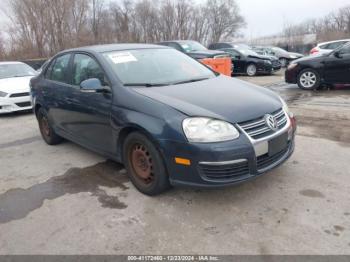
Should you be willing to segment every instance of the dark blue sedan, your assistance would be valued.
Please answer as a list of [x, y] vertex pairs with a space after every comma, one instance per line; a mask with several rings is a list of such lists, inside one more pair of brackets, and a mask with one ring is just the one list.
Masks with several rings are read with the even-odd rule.
[[64, 138], [75, 142], [116, 161], [124, 163], [132, 182], [138, 190], [149, 195], [159, 194], [174, 185], [209, 187], [217, 187], [230, 185], [252, 179], [276, 167], [286, 160], [294, 151], [295, 120], [284, 101], [271, 91], [239, 80], [217, 74], [199, 62], [182, 53], [170, 48], [153, 45], [130, 44], [85, 47], [64, 51], [53, 57], [39, 75], [31, 80], [32, 101], [43, 139], [50, 145], [58, 144]]

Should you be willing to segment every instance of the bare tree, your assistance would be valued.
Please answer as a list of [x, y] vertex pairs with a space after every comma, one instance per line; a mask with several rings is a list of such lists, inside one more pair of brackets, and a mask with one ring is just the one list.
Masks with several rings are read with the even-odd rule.
[[193, 39], [206, 44], [211, 41], [216, 41], [234, 36], [244, 24], [244, 20], [240, 15], [235, 0], [207, 0], [206, 5], [198, 5], [192, 0], [123, 0], [117, 1], [95, 0], [9, 0], [11, 25], [6, 31], [10, 44], [8, 49], [8, 56], [25, 58], [34, 57], [45, 57], [50, 56], [61, 50], [82, 45], [101, 43], [132, 42], [141, 42], [154, 43], [162, 40], [183, 39]]
[[0, 31], [0, 60], [4, 60], [6, 57], [5, 42], [1, 33]]
[[207, 14], [210, 26], [209, 35], [209, 42], [218, 42], [223, 39], [227, 38], [232, 37], [245, 25], [244, 18], [240, 14], [238, 6], [234, 0], [207, 0], [205, 9]]

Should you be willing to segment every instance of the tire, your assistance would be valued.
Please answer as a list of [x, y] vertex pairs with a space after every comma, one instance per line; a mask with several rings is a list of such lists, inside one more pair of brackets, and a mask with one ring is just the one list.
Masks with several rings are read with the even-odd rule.
[[168, 175], [161, 155], [153, 143], [144, 135], [138, 132], [131, 133], [125, 140], [123, 147], [123, 161], [128, 173], [130, 179], [135, 187], [144, 194], [151, 196], [160, 194], [166, 191], [171, 187], [170, 184]]
[[42, 108], [40, 108], [37, 113], [37, 117], [39, 126], [40, 132], [44, 141], [49, 145], [55, 145], [61, 143], [63, 139], [55, 133], [48, 119], [48, 117], [46, 111]]
[[279, 60], [281, 64], [282, 68], [286, 68], [288, 65], [288, 60], [285, 58], [280, 58]]
[[297, 81], [299, 88], [300, 88], [304, 90], [315, 90], [319, 88], [320, 86], [321, 80], [318, 72], [312, 69], [304, 69], [298, 76]]
[[249, 64], [246, 69], [246, 74], [249, 76], [256, 76], [257, 72], [257, 68], [255, 64]]

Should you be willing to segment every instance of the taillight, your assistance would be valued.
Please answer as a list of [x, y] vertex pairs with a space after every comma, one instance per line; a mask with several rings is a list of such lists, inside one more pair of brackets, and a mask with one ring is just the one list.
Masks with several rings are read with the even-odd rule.
[[314, 54], [318, 53], [320, 51], [316, 48], [317, 47], [313, 48], [310, 52], [311, 55]]

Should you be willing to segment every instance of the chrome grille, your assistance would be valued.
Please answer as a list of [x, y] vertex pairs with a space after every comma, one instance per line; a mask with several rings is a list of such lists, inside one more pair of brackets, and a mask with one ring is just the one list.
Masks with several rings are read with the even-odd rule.
[[[239, 125], [251, 138], [255, 139], [259, 139], [272, 134], [275, 132], [269, 128], [266, 123], [266, 122], [263, 115], [257, 119], [252, 120], [240, 123], [239, 124]], [[278, 130], [282, 129], [287, 123], [287, 117], [282, 108], [279, 110], [270, 114], [277, 120], [278, 126]]]
[[12, 94], [11, 93], [10, 98], [23, 97], [28, 96], [31, 94], [29, 92], [25, 92], [23, 93], [18, 93]]

